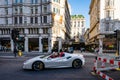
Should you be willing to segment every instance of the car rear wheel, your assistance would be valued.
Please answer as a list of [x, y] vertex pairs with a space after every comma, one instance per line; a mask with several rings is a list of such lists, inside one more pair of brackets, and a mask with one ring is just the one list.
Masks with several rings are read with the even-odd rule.
[[77, 69], [82, 67], [82, 61], [79, 59], [77, 59], [73, 61], [72, 66], [72, 67]]
[[44, 65], [43, 62], [39, 61], [37, 61], [33, 63], [32, 68], [34, 70], [43, 70], [44, 69]]

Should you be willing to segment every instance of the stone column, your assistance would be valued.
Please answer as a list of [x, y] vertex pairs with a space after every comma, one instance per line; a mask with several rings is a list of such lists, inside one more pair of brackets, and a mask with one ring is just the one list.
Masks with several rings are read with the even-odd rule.
[[25, 47], [24, 48], [25, 52], [28, 52], [28, 37], [25, 37]]
[[11, 38], [10, 44], [11, 42], [11, 51], [15, 50], [14, 49], [14, 43], [12, 39]]
[[43, 52], [43, 46], [42, 41], [42, 37], [40, 35], [39, 40], [39, 52]]
[[48, 33], [49, 33], [48, 36], [48, 52], [51, 53], [52, 51], [52, 29], [50, 27]]
[[43, 31], [40, 27], [39, 30], [39, 52], [43, 52], [43, 47], [42, 38], [41, 34], [43, 34]]
[[48, 37], [48, 52], [51, 52], [52, 48], [51, 50], [51, 37]]
[[26, 29], [24, 30], [25, 34], [24, 37], [25, 35], [25, 44], [24, 42], [25, 47], [24, 48], [25, 52], [28, 52], [28, 47], [29, 43], [28, 45], [28, 39], [27, 35], [28, 33], [28, 29]]

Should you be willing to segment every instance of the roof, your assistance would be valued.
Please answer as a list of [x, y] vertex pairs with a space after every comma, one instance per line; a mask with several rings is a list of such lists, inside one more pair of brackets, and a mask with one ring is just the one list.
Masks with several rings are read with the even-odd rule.
[[71, 18], [84, 18], [84, 16], [82, 15], [71, 15]]

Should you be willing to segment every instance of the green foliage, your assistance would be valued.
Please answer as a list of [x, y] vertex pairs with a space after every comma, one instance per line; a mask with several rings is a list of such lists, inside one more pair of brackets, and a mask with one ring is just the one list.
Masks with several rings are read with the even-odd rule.
[[71, 18], [84, 18], [84, 16], [82, 15], [71, 15]]

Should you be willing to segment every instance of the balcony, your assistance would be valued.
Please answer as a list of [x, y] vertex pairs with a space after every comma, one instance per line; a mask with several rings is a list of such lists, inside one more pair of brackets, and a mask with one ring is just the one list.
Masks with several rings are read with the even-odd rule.
[[12, 14], [2, 14], [1, 13], [0, 18], [12, 17]]
[[12, 6], [23, 6], [23, 3], [13, 3]]
[[0, 8], [10, 8], [11, 7], [12, 9], [12, 4], [7, 4], [9, 5], [0, 5]]
[[8, 25], [4, 24], [0, 24], [0, 28], [15, 28], [13, 27], [20, 28], [47, 28], [52, 26], [52, 23], [47, 23], [37, 24], [33, 24], [27, 23], [29, 24], [6, 24]]
[[103, 20], [101, 25], [100, 28], [100, 33], [107, 34], [113, 34], [115, 30], [120, 29], [119, 25], [120, 27], [120, 21], [115, 19], [116, 20], [106, 19], [104, 20]]

